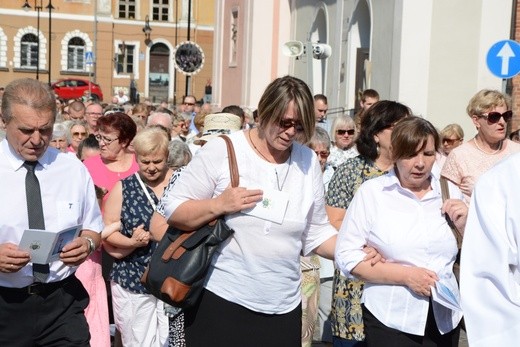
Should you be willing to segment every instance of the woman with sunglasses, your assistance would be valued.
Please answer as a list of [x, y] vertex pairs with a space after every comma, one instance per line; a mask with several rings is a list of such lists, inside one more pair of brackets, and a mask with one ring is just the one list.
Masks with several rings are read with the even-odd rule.
[[495, 90], [481, 90], [471, 98], [467, 107], [467, 113], [478, 131], [475, 137], [458, 147], [452, 150], [443, 167], [441, 174], [458, 186], [465, 196], [465, 201], [469, 203], [473, 188], [478, 178], [500, 160], [509, 155], [520, 151], [520, 145], [506, 138], [507, 124], [512, 118], [511, 103], [509, 96]]
[[[223, 214], [226, 222], [234, 231], [233, 235], [221, 245], [210, 267], [202, 295], [196, 306], [184, 310], [186, 346], [301, 346], [302, 314], [300, 283], [300, 254], [307, 255], [312, 252], [330, 259], [334, 251], [337, 231], [329, 224], [325, 211], [323, 180], [318, 157], [310, 148], [302, 144], [310, 140], [315, 128], [315, 120], [312, 95], [305, 81], [287, 75], [270, 83], [260, 99], [258, 107], [259, 124], [257, 128], [235, 132], [228, 135], [234, 145], [240, 178], [240, 187], [231, 188], [226, 146], [222, 137], [211, 140], [199, 150], [185, 170], [180, 173], [170, 194], [164, 196], [158, 206], [168, 218], [168, 223], [182, 230], [193, 230]], [[261, 214], [257, 212], [274, 203], [278, 204], [278, 208], [270, 207], [269, 213]], [[155, 228], [152, 220], [152, 235]]]
[[333, 139], [330, 153], [327, 162], [335, 169], [348, 159], [356, 156], [360, 153], [356, 150], [355, 141], [356, 133], [354, 120], [350, 116], [340, 115], [334, 119], [331, 128], [331, 138]]
[[[326, 196], [326, 210], [331, 223], [339, 231], [354, 194], [362, 183], [370, 179], [386, 174], [393, 166], [393, 162], [390, 139], [394, 125], [401, 120], [411, 115], [411, 110], [405, 105], [392, 101], [383, 100], [376, 103], [367, 110], [361, 121], [360, 134], [356, 141], [356, 145], [360, 155], [354, 158], [349, 159], [337, 168], [330, 182]], [[363, 291], [364, 282], [357, 279], [344, 277], [337, 268], [334, 272], [333, 283], [331, 321], [334, 346], [345, 347], [360, 347], [365, 346], [361, 308], [361, 298]]]

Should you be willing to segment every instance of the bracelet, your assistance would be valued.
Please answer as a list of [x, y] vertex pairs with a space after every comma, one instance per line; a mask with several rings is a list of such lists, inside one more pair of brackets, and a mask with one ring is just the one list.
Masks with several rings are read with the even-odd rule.
[[88, 241], [89, 245], [89, 251], [88, 255], [92, 254], [96, 249], [96, 246], [94, 240], [90, 237], [86, 236], [82, 236], [82, 238], [86, 239]]

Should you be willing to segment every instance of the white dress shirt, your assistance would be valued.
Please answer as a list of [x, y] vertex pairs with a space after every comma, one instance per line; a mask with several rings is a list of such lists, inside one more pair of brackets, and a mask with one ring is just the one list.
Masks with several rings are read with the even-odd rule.
[[[348, 275], [353, 268], [362, 261], [366, 254], [362, 251], [365, 244], [376, 248], [387, 261], [409, 266], [423, 267], [436, 272], [439, 278], [445, 278], [457, 287], [452, 270], [458, 249], [454, 235], [440, 211], [442, 202], [438, 170], [432, 170], [432, 189], [420, 200], [411, 191], [402, 187], [394, 171], [392, 169], [388, 174], [367, 181], [361, 185], [350, 204], [340, 230], [336, 250], [336, 264], [342, 272]], [[417, 295], [406, 286], [368, 283], [364, 286], [363, 302], [373, 315], [386, 326], [415, 335], [424, 335], [430, 298]], [[455, 329], [461, 318], [461, 313], [450, 310], [434, 302], [433, 310], [440, 333], [445, 333]], [[452, 198], [462, 198], [462, 193], [452, 184], [449, 192]]]
[[[82, 224], [84, 229], [101, 232], [103, 224], [91, 177], [82, 162], [73, 157], [54, 148], [49, 148], [39, 160], [35, 172], [40, 184], [46, 231], [59, 231], [65, 228]], [[16, 154], [7, 141], [3, 140], [0, 144], [0, 217], [0, 244], [11, 243], [18, 245], [25, 229], [28, 229], [28, 220], [25, 187], [25, 178], [27, 170], [23, 166], [24, 160]], [[34, 282], [32, 271], [32, 262], [16, 273], [0, 273], [0, 286], [9, 287], [24, 287]], [[61, 261], [55, 261], [50, 264], [50, 274], [46, 282], [54, 282], [64, 279], [74, 273], [77, 268], [64, 265]]]
[[515, 154], [498, 164], [482, 175], [478, 181], [473, 192], [464, 237], [461, 260], [461, 302], [465, 317], [468, 340], [471, 347], [496, 346], [516, 346], [520, 344], [520, 276], [519, 272], [520, 256], [519, 248], [520, 232], [520, 185], [518, 181], [520, 174], [520, 154]]
[[[252, 189], [276, 189], [283, 186], [282, 191], [288, 193], [289, 202], [283, 221], [279, 224], [241, 213], [226, 216], [227, 223], [235, 232], [223, 245], [215, 257], [206, 281], [206, 288], [221, 297], [255, 311], [270, 314], [280, 314], [292, 311], [301, 302], [300, 283], [300, 253], [307, 255], [329, 238], [337, 234], [336, 230], [329, 224], [325, 209], [323, 180], [317, 156], [307, 147], [293, 142], [291, 158], [284, 164], [272, 164], [257, 156], [247, 141], [242, 130], [228, 135], [233, 143], [239, 168], [240, 186]], [[223, 139], [216, 138], [211, 140], [199, 150], [187, 167], [179, 176], [170, 194], [164, 196], [161, 201], [164, 206], [165, 215], [169, 217], [179, 205], [188, 200], [199, 200], [211, 198], [219, 195], [230, 185], [230, 178], [226, 146]]]

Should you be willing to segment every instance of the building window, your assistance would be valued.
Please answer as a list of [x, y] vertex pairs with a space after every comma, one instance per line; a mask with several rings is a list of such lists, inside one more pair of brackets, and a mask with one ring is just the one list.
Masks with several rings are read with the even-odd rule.
[[20, 67], [25, 68], [36, 69], [38, 62], [38, 48], [39, 48], [37, 35], [33, 34], [25, 34], [21, 40], [21, 46]]
[[152, 17], [153, 21], [169, 21], [169, 9], [170, 5], [169, 4], [170, 0], [153, 0]]
[[130, 74], [134, 73], [134, 66], [135, 46], [126, 44], [124, 42], [118, 45], [117, 64], [117, 74]]
[[85, 42], [82, 38], [78, 37], [74, 37], [68, 42], [67, 53], [67, 70], [85, 71]]
[[133, 19], [135, 18], [136, 10], [136, 1], [134, 0], [119, 0], [119, 18]]

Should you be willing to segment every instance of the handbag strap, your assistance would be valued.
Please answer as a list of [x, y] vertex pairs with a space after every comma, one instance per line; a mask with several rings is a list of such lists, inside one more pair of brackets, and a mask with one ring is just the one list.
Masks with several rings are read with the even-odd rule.
[[148, 199], [148, 200], [153, 208], [154, 212], [156, 209], [156, 205], [148, 191], [138, 172], [135, 172], [134, 174], [138, 181], [140, 185]]
[[238, 169], [234, 147], [230, 138], [223, 134], [218, 136], [222, 138], [225, 140], [227, 148], [228, 156], [228, 161], [230, 173], [231, 182], [231, 186], [234, 187], [238, 187], [239, 185], [239, 176]]
[[[456, 227], [453, 222], [448, 215], [449, 214], [445, 214], [446, 219], [456, 239], [458, 248], [460, 249], [462, 244], [462, 235]], [[444, 202], [451, 197], [450, 196], [448, 184], [447, 180], [445, 177], [441, 177], [440, 181], [442, 200]]]

